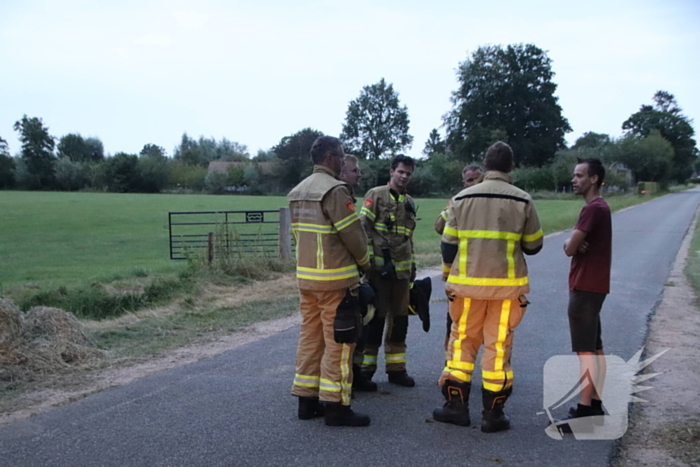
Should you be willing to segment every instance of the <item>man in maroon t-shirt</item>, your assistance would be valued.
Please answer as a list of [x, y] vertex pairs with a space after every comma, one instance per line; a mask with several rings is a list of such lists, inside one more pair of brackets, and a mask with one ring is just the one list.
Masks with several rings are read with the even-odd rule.
[[[564, 244], [564, 253], [572, 258], [569, 279], [569, 290], [570, 295], [568, 313], [572, 343], [572, 350], [578, 354], [581, 368], [582, 386], [580, 401], [576, 408], [570, 409], [567, 419], [603, 415], [601, 396], [606, 370], [601, 334], [600, 311], [606, 296], [609, 292], [610, 282], [612, 235], [611, 216], [609, 206], [598, 193], [605, 175], [605, 170], [599, 159], [578, 159], [572, 182], [575, 193], [584, 197], [586, 204], [582, 209], [577, 223], [571, 235]], [[561, 426], [565, 432], [570, 427], [566, 424]]]

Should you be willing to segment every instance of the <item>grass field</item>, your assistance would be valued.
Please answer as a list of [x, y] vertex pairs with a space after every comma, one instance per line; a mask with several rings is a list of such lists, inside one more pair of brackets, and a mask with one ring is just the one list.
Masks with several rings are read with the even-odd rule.
[[[134, 275], [172, 273], [182, 269], [185, 263], [169, 260], [168, 235], [168, 211], [247, 210], [277, 209], [287, 204], [284, 197], [188, 195], [170, 195], [2, 191], [0, 195], [0, 295], [18, 287], [43, 289], [95, 281], [104, 282]], [[417, 199], [419, 221], [414, 237], [419, 260], [423, 266], [439, 264], [439, 236], [433, 231], [433, 222], [446, 203], [445, 199]], [[564, 200], [535, 200], [536, 205], [545, 233], [571, 228], [583, 203], [580, 199]], [[647, 199], [636, 196], [616, 196], [608, 199], [614, 211]]]
[[[81, 318], [83, 329], [92, 345], [103, 352], [103, 358], [54, 369], [5, 381], [0, 379], [0, 413], [32, 405], [57, 388], [69, 389], [89, 381], [87, 374], [93, 370], [126, 366], [166, 354], [175, 348], [213, 341], [255, 322], [292, 315], [298, 308], [298, 293], [290, 264], [262, 258], [238, 263], [239, 269], [225, 271], [216, 264], [209, 268], [202, 263], [170, 260], [168, 242], [168, 211], [271, 210], [287, 205], [285, 197], [260, 197], [193, 195], [167, 195], [0, 191], [0, 294], [17, 301], [25, 311], [37, 304], [59, 307]], [[414, 236], [420, 266], [439, 265], [439, 237], [433, 230], [433, 222], [446, 203], [446, 199], [417, 199], [419, 222]], [[547, 199], [535, 201], [545, 232], [549, 233], [572, 227], [584, 202], [579, 199]], [[607, 198], [614, 211], [644, 201], [646, 197], [620, 196]]]

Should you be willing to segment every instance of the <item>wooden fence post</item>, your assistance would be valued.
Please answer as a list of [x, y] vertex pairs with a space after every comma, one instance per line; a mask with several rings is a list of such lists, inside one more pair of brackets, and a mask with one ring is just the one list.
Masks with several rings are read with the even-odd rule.
[[208, 236], [208, 255], [207, 253], [208, 264], [211, 265], [213, 260], [214, 250], [214, 233], [209, 231]]
[[282, 207], [279, 211], [279, 258], [286, 260], [291, 258], [291, 215], [288, 207]]

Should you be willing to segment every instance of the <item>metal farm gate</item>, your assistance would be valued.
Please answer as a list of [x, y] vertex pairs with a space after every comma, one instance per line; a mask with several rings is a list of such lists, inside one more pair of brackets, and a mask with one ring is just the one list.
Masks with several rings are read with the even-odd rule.
[[290, 259], [292, 252], [292, 243], [288, 207], [277, 210], [169, 212], [169, 236], [171, 260], [181, 260], [207, 252], [210, 262], [215, 248], [224, 248], [230, 253], [246, 256], [277, 256]]

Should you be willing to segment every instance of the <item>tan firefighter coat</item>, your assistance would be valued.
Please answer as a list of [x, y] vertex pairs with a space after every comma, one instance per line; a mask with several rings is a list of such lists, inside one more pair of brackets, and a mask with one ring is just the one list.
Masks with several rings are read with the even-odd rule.
[[457, 296], [489, 300], [514, 299], [529, 292], [528, 270], [523, 254], [536, 254], [543, 246], [543, 233], [530, 195], [513, 185], [508, 174], [496, 171], [487, 171], [482, 183], [463, 190], [451, 199], [447, 223], [442, 237], [443, 271], [449, 273], [446, 285], [446, 292]]
[[296, 246], [298, 285], [300, 289], [311, 290], [332, 290], [346, 287], [359, 283], [358, 266], [366, 270], [369, 266], [369, 256], [367, 248], [367, 237], [356, 212], [349, 186], [335, 178], [332, 170], [324, 166], [316, 165], [312, 174], [296, 186], [287, 196], [290, 203], [291, 224]]

